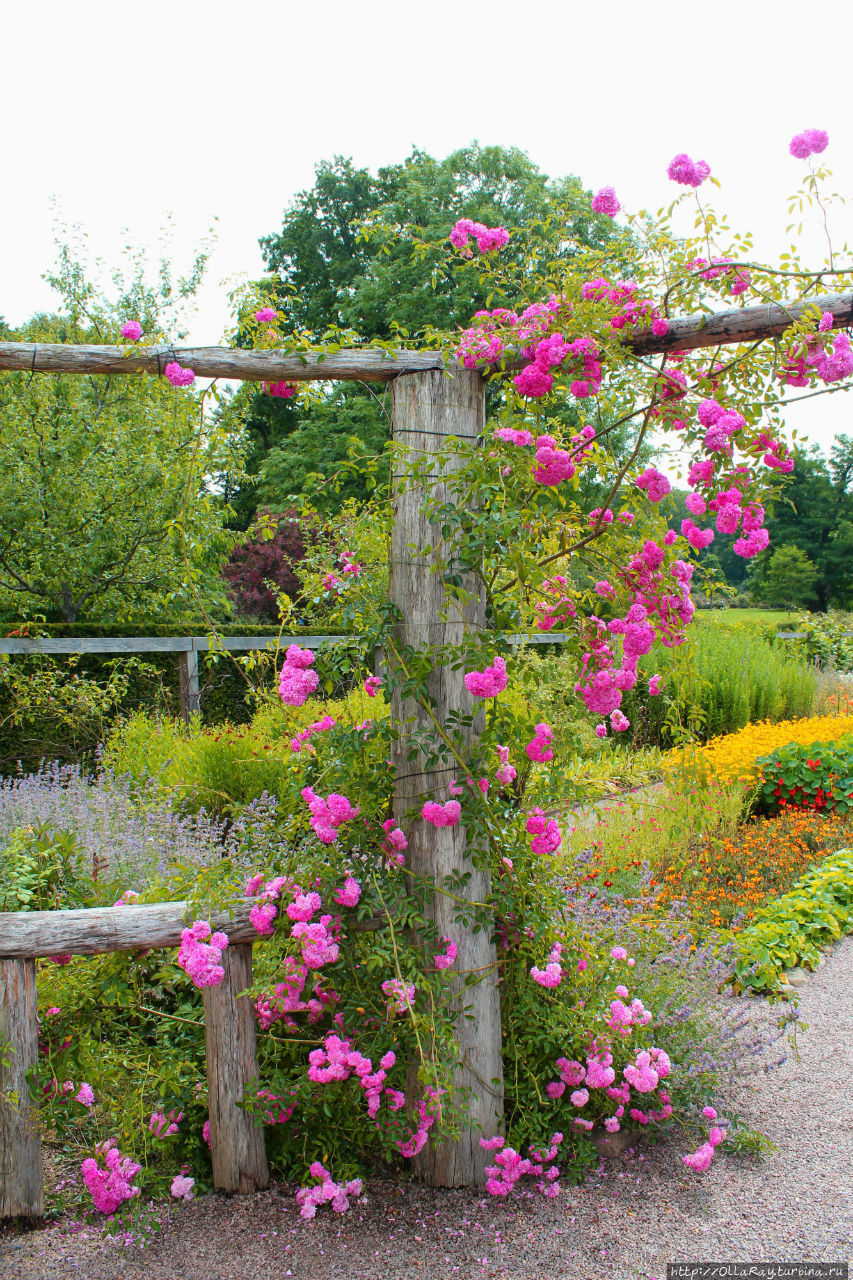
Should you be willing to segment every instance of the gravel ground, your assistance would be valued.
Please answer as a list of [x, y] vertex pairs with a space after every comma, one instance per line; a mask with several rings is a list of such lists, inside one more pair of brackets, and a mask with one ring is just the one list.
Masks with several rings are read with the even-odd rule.
[[91, 1280], [175, 1280], [199, 1276], [207, 1280], [397, 1280], [401, 1277], [525, 1280], [661, 1280], [670, 1261], [853, 1261], [853, 935], [840, 942], [800, 993], [800, 1011], [808, 1030], [798, 1032], [798, 1049], [779, 1070], [728, 1104], [746, 1123], [766, 1134], [778, 1148], [763, 1160], [718, 1155], [707, 1175], [691, 1175], [680, 1162], [681, 1149], [668, 1143], [635, 1151], [599, 1167], [582, 1188], [569, 1188], [552, 1202], [529, 1193], [503, 1202], [468, 1191], [439, 1191], [412, 1184], [372, 1183], [350, 1212], [340, 1218], [322, 1210], [310, 1224], [299, 1219], [291, 1187], [243, 1198], [206, 1197], [166, 1214], [161, 1235], [146, 1250], [108, 1242], [95, 1230], [73, 1234], [61, 1223], [45, 1230], [0, 1236], [0, 1275], [5, 1280], [60, 1280], [76, 1274]]

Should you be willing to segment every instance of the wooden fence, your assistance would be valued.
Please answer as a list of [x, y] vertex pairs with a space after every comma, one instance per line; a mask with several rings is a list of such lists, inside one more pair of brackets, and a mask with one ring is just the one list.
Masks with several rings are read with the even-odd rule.
[[[282, 652], [292, 643], [311, 648], [342, 641], [358, 642], [362, 637], [355, 635], [310, 635], [299, 634], [287, 636], [216, 636], [212, 645], [208, 636], [162, 637], [88, 637], [66, 638], [38, 637], [0, 637], [0, 654], [25, 655], [174, 653], [178, 657], [181, 713], [186, 723], [199, 711], [201, 702], [198, 660], [198, 654], [210, 651], [256, 651], [273, 650], [277, 645]], [[514, 645], [529, 643], [542, 644], [561, 643], [571, 638], [561, 633], [529, 636], [518, 633], [509, 637], [509, 642]]]
[[[36, 958], [64, 954], [90, 955], [178, 946], [185, 924], [186, 901], [165, 904], [38, 912], [0, 913], [0, 1219], [16, 1217], [41, 1218], [44, 1210], [43, 1170], [38, 1107], [30, 1100], [27, 1073], [37, 1065], [38, 1045]], [[203, 994], [211, 1150], [214, 1187], [224, 1192], [244, 1194], [266, 1187], [269, 1181], [263, 1130], [240, 1105], [247, 1084], [258, 1076], [255, 1015], [248, 997], [239, 995], [252, 984], [252, 942], [259, 936], [249, 921], [247, 906], [232, 917], [217, 916], [210, 923], [228, 933], [229, 943], [222, 956], [224, 975], [221, 985], [205, 988]]]

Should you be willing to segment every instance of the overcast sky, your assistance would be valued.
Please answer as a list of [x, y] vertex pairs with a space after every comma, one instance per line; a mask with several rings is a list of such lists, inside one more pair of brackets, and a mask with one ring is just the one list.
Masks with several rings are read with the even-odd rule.
[[[371, 0], [303, 5], [265, 0], [175, 0], [144, 5], [44, 0], [37, 6], [2, 6], [4, 199], [0, 200], [0, 315], [14, 325], [54, 302], [40, 275], [52, 263], [51, 198], [56, 197], [67, 221], [83, 224], [94, 254], [115, 265], [125, 240], [155, 245], [167, 211], [175, 217], [175, 258], [182, 266], [216, 215], [219, 239], [190, 340], [205, 345], [222, 341], [228, 321], [226, 284], [263, 271], [257, 237], [279, 228], [282, 210], [297, 192], [311, 186], [316, 163], [341, 153], [370, 168], [401, 160], [416, 146], [441, 157], [471, 141], [520, 147], [550, 176], [574, 172], [592, 189], [612, 183], [626, 208], [657, 210], [674, 196], [665, 165], [680, 150], [707, 161], [724, 188], [713, 196], [736, 228], [755, 232], [758, 256], [769, 258], [788, 246], [786, 198], [800, 183], [805, 166], [787, 153], [790, 136], [809, 127], [828, 129], [831, 145], [822, 158], [835, 172], [834, 190], [853, 193], [853, 96], [848, 63], [853, 40], [853, 3], [827, 0], [809, 10], [788, 0], [717, 0], [712, 6], [662, 0], [514, 5], [434, 1], [425, 7]], [[788, 413], [789, 425], [824, 445], [835, 431], [853, 429], [853, 395], [808, 400]], [[806, 261], [824, 257], [817, 227], [802, 232]], [[850, 240], [851, 206], [834, 211], [836, 240]]]

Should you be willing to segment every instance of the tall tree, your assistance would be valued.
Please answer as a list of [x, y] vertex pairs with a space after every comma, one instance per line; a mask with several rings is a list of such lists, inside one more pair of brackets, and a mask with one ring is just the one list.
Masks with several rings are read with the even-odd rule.
[[[234, 464], [230, 442], [204, 415], [200, 397], [189, 388], [177, 389], [164, 379], [4, 373], [0, 379], [0, 607], [10, 616], [42, 616], [71, 622], [81, 618], [120, 617], [193, 607], [194, 589], [207, 593], [210, 602], [223, 594], [217, 571], [231, 542], [222, 525], [227, 512], [220, 496], [211, 490], [208, 477]], [[17, 333], [19, 340], [49, 342], [120, 342], [121, 321], [138, 318], [148, 338], [158, 334], [158, 312], [182, 295], [191, 296], [201, 275], [201, 266], [189, 280], [173, 282], [165, 269], [156, 288], [146, 288], [137, 268], [115, 304], [104, 301], [66, 245], [60, 252], [60, 267], [51, 280], [61, 295], [62, 315], [38, 316]]]

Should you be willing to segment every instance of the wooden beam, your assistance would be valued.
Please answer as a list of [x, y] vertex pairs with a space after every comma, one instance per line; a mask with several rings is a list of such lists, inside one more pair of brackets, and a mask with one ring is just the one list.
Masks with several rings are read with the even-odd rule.
[[[163, 374], [167, 362], [175, 360], [204, 377], [257, 381], [391, 381], [402, 375], [456, 365], [435, 351], [348, 349], [326, 355], [315, 353], [296, 355], [280, 350], [255, 350], [209, 347], [153, 347], [129, 354], [117, 346], [0, 342], [0, 371], [59, 372], [82, 374]], [[642, 355], [758, 341], [777, 337], [810, 306], [834, 315], [836, 329], [853, 325], [853, 292], [812, 297], [795, 303], [737, 307], [719, 313], [694, 315], [670, 320], [668, 333], [660, 338], [648, 331], [623, 335], [623, 342], [634, 352]], [[520, 366], [522, 359], [507, 360], [506, 371]]]
[[853, 325], [853, 291], [848, 293], [817, 296], [792, 304], [769, 304], [747, 307], [737, 307], [721, 312], [700, 316], [693, 315], [669, 320], [668, 333], [662, 337], [656, 337], [650, 330], [628, 336], [624, 341], [635, 354], [653, 354], [676, 350], [690, 350], [713, 346], [755, 342], [780, 336], [793, 321], [799, 319], [807, 309], [817, 307], [820, 312], [830, 312], [834, 317], [834, 328], [844, 328]]
[[[461, 900], [488, 901], [489, 869], [474, 864], [464, 825], [436, 828], [418, 818], [425, 799], [447, 800], [456, 767], [428, 772], [421, 749], [413, 750], [413, 735], [434, 736], [434, 724], [422, 705], [392, 695], [394, 787], [394, 819], [410, 828], [407, 865], [441, 887], [449, 876], [457, 880], [455, 897], [437, 892], [428, 908], [439, 935], [452, 939], [458, 948], [453, 987], [458, 1048], [457, 1086], [467, 1091], [473, 1123], [461, 1129], [458, 1140], [431, 1142], [415, 1160], [419, 1174], [438, 1186], [461, 1186], [482, 1183], [488, 1156], [479, 1145], [479, 1136], [496, 1134], [503, 1122], [502, 1035], [495, 946], [489, 926], [477, 932], [456, 922]], [[426, 498], [454, 502], [453, 472], [463, 463], [454, 455], [416, 487], [395, 484], [389, 595], [403, 618], [392, 634], [398, 650], [459, 643], [466, 632], [484, 629], [485, 602], [482, 584], [470, 573], [464, 580], [471, 602], [447, 616], [440, 560], [450, 554], [437, 528], [429, 524], [422, 510]], [[452, 378], [438, 372], [405, 375], [394, 382], [392, 394], [392, 436], [404, 461], [409, 450], [416, 460], [434, 454], [447, 434], [475, 442], [485, 429], [484, 383], [477, 373], [458, 369]], [[427, 683], [434, 716], [444, 725], [454, 712], [477, 713], [459, 746], [465, 759], [483, 726], [484, 715], [464, 686], [464, 671], [435, 665]], [[384, 656], [389, 668], [398, 665], [392, 651]], [[471, 876], [461, 888], [458, 879], [461, 875]], [[417, 549], [431, 546], [430, 555]]]
[[[182, 930], [188, 927], [186, 916], [188, 905], [185, 901], [157, 904], [65, 910], [0, 913], [0, 958], [42, 957], [61, 954], [95, 955], [116, 951], [177, 947], [180, 943]], [[247, 904], [238, 908], [233, 917], [218, 913], [211, 921], [213, 929], [226, 931], [231, 942], [251, 942], [259, 938], [249, 919], [249, 908]]]
[[389, 381], [401, 373], [444, 367], [441, 352], [403, 350], [387, 353], [368, 348], [343, 350], [335, 354], [309, 353], [299, 356], [280, 350], [258, 350], [211, 347], [151, 347], [127, 355], [123, 347], [113, 346], [2, 342], [0, 346], [0, 370], [22, 370], [30, 372], [118, 375], [146, 373], [162, 377], [167, 363], [174, 360], [202, 377], [234, 379], [245, 381]]
[[178, 658], [179, 668], [179, 685], [181, 712], [184, 723], [189, 724], [194, 716], [200, 713], [201, 706], [198, 661], [198, 653], [194, 648], [180, 653]]

